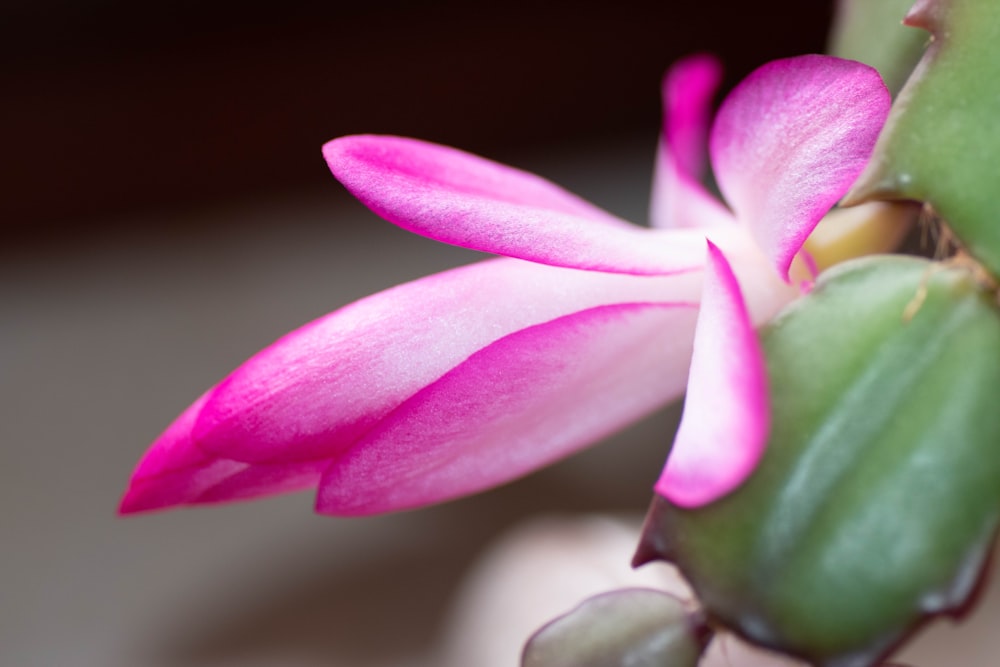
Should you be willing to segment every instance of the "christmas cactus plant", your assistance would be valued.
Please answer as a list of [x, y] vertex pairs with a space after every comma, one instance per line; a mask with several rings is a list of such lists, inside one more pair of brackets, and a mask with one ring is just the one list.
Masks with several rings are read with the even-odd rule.
[[[367, 515], [420, 507], [493, 487], [557, 460], [685, 394], [684, 413], [654, 492], [634, 564], [663, 559], [675, 564], [695, 592], [695, 603], [650, 590], [607, 591], [544, 627], [525, 646], [522, 665], [696, 665], [714, 633], [724, 632], [821, 667], [870, 667], [882, 663], [933, 615], [959, 615], [971, 608], [1000, 520], [1000, 413], [993, 404], [1000, 387], [1000, 230], [992, 200], [1000, 140], [1000, 5], [984, 0], [845, 0], [838, 5], [830, 55], [797, 56], [764, 64], [732, 90], [712, 114], [721, 65], [706, 55], [676, 63], [664, 80], [664, 121], [648, 229], [627, 223], [543, 179], [454, 149], [400, 137], [366, 135], [337, 138], [323, 148], [332, 173], [372, 211], [409, 231], [503, 257], [406, 283], [343, 308], [284, 336], [201, 396], [159, 437], [139, 463], [121, 504], [122, 513], [243, 499], [315, 487], [317, 512], [334, 515]], [[940, 240], [922, 256], [891, 255], [915, 222]]]

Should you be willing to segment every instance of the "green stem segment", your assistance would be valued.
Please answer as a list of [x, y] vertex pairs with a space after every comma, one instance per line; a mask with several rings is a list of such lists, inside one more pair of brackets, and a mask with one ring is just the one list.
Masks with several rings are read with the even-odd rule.
[[969, 271], [898, 256], [868, 258], [845, 263], [824, 274], [814, 291], [780, 316], [762, 333], [771, 384], [772, 432], [764, 459], [749, 481], [730, 496], [697, 510], [683, 510], [657, 498], [649, 516], [637, 561], [665, 558], [678, 564], [693, 586], [711, 618], [756, 643], [830, 667], [873, 665], [930, 615], [956, 613], [969, 599], [991, 547], [1000, 516], [1000, 412], [995, 408], [1000, 384], [1000, 316], [992, 297]]
[[907, 18], [907, 24], [927, 30], [933, 36], [920, 64], [899, 95], [874, 152], [872, 160], [847, 198], [848, 204], [881, 199], [926, 201], [949, 225], [968, 252], [995, 276], [1000, 275], [1000, 221], [997, 202], [997, 157], [1000, 153], [1000, 4], [994, 0], [921, 0]]

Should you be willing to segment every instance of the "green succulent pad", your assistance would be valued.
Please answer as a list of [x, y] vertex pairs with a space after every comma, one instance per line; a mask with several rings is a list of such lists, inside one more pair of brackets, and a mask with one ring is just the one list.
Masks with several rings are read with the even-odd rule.
[[678, 599], [660, 591], [644, 589], [620, 589], [589, 598], [567, 614], [556, 619], [539, 630], [527, 643], [522, 658], [522, 667], [609, 667], [615, 665], [634, 667], [696, 667], [704, 648], [711, 636], [700, 614], [694, 614]]
[[906, 24], [926, 29], [932, 36], [922, 61], [898, 96], [869, 165], [847, 200], [853, 203], [875, 199], [910, 199], [929, 203], [950, 226], [962, 244], [995, 275], [1000, 275], [1000, 210], [997, 205], [998, 175], [993, 165], [1000, 150], [1000, 97], [995, 93], [1000, 85], [1000, 4], [994, 0], [920, 0], [907, 18]]
[[772, 424], [768, 450], [750, 480], [725, 499], [688, 511], [657, 497], [649, 514], [636, 563], [661, 558], [677, 563], [694, 587], [711, 620], [759, 644], [810, 660], [824, 667], [860, 667], [874, 664], [931, 614], [959, 614], [970, 599], [991, 548], [1000, 513], [1000, 412], [995, 408], [1000, 378], [1000, 317], [992, 292], [983, 288], [969, 269], [900, 256], [866, 258], [841, 265], [823, 275], [811, 294], [796, 302], [761, 333], [770, 381]]

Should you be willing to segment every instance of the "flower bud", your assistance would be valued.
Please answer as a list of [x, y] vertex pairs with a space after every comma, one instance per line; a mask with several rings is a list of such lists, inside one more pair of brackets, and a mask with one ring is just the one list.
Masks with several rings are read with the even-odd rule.
[[605, 667], [609, 665], [627, 665], [633, 667], [696, 667], [700, 656], [711, 634], [696, 613], [691, 613], [679, 599], [662, 592], [648, 589], [621, 589], [589, 598], [567, 614], [556, 619], [539, 630], [525, 646], [521, 667]]

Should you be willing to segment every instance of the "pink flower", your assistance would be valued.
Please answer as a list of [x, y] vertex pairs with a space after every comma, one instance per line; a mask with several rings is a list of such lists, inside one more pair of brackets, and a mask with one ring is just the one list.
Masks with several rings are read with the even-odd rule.
[[683, 394], [694, 355], [688, 403], [674, 453], [657, 489], [678, 502], [699, 505], [727, 492], [752, 471], [767, 432], [767, 395], [754, 329], [797, 294], [788, 283], [790, 266], [813, 228], [865, 166], [890, 101], [877, 72], [861, 64], [818, 55], [771, 62], [753, 73], [725, 99], [712, 128], [708, 153], [730, 211], [699, 185], [710, 104], [720, 74], [715, 61], [702, 56], [678, 64], [666, 79], [667, 110], [653, 205], [653, 229], [635, 227], [536, 176], [442, 146], [391, 136], [348, 136], [328, 143], [323, 151], [332, 171], [355, 196], [388, 221], [434, 239], [506, 256], [430, 276], [368, 297], [295, 330], [258, 353], [196, 401], [156, 440], [135, 471], [120, 508], [123, 514], [181, 504], [227, 501], [317, 486], [317, 511], [337, 515], [375, 514], [439, 502], [507, 482], [594, 442]]

